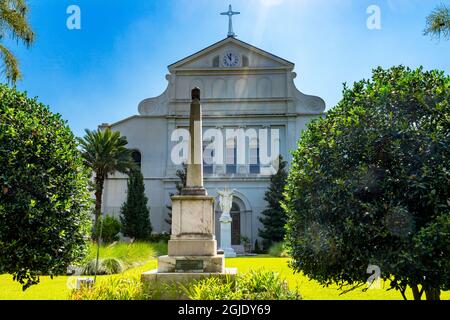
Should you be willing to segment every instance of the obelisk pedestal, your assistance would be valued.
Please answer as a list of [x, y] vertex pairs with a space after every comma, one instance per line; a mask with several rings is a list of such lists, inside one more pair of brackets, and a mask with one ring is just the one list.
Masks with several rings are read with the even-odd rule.
[[226, 258], [231, 257], [236, 257], [236, 253], [232, 247], [231, 244], [231, 229], [232, 217], [228, 214], [229, 215], [222, 214], [222, 215], [219, 220], [220, 222], [220, 247], [224, 252], [224, 254]]
[[172, 197], [172, 226], [171, 237], [168, 244], [168, 255], [158, 257], [158, 269], [142, 274], [142, 281], [186, 281], [212, 275], [219, 276], [232, 275], [236, 273], [236, 269], [225, 269], [224, 254], [217, 254], [217, 243], [215, 237], [214, 197], [208, 196], [203, 184], [203, 176], [202, 127], [202, 118], [200, 100], [200, 90], [196, 87], [192, 92], [192, 99], [190, 111], [190, 135], [186, 187], [182, 189], [181, 195]]

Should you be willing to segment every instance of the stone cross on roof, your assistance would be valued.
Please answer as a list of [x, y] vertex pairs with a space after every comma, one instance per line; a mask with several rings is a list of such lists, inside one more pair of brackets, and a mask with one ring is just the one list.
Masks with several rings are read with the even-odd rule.
[[233, 31], [233, 26], [232, 19], [233, 15], [238, 15], [241, 13], [239, 12], [234, 12], [231, 5], [229, 5], [229, 9], [228, 12], [224, 12], [220, 14], [223, 15], [227, 15], [229, 18], [229, 24], [228, 33], [228, 37], [236, 37], [235, 33]]

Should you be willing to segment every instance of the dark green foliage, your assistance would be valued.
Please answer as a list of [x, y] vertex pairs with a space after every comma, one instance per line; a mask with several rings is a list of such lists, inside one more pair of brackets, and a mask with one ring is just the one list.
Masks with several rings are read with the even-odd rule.
[[259, 242], [256, 238], [254, 245], [254, 253], [261, 253], [261, 249], [259, 243]]
[[140, 171], [135, 171], [133, 170], [130, 175], [128, 181], [127, 199], [121, 209], [121, 214], [122, 230], [124, 235], [139, 240], [146, 240], [150, 237], [152, 230], [150, 219], [150, 212], [148, 206], [148, 199], [145, 193], [145, 189], [143, 177]]
[[77, 148], [77, 141], [67, 125], [59, 115], [52, 114], [47, 107], [33, 99], [28, 98], [25, 93], [21, 93], [0, 84], [0, 264], [5, 272], [9, 273], [26, 288], [39, 282], [39, 275], [45, 274], [52, 275], [65, 274], [67, 267], [84, 255], [86, 248], [86, 237], [89, 233], [90, 223], [89, 215], [90, 207], [89, 173], [84, 169], [81, 155]]
[[275, 242], [281, 242], [284, 240], [285, 232], [285, 227], [287, 216], [281, 206], [281, 202], [283, 199], [283, 194], [288, 174], [286, 170], [286, 162], [280, 155], [279, 160], [279, 167], [276, 174], [272, 175], [269, 187], [265, 194], [265, 200], [267, 203], [267, 208], [262, 213], [262, 217], [258, 217], [264, 228], [259, 230], [259, 236], [264, 239], [263, 243], [266, 250]]
[[283, 243], [273, 243], [270, 248], [269, 247], [268, 253], [270, 256], [279, 257], [287, 257], [289, 256], [287, 251], [286, 249], [286, 245]]
[[95, 222], [101, 214], [102, 198], [105, 178], [106, 180], [109, 175], [117, 172], [129, 174], [131, 170], [138, 168], [132, 157], [132, 150], [127, 149], [126, 146], [128, 143], [126, 137], [120, 135], [120, 132], [108, 129], [94, 131], [86, 130], [86, 136], [78, 139], [81, 146], [84, 163], [87, 167], [92, 169], [95, 174], [94, 180], [95, 188]]
[[152, 234], [149, 239], [150, 242], [154, 243], [163, 242], [167, 243], [170, 239], [170, 234], [168, 233], [163, 232], [163, 233], [156, 234]]
[[121, 229], [121, 224], [119, 220], [111, 216], [107, 216], [103, 219], [101, 215], [98, 219], [94, 229], [92, 233], [92, 238], [97, 241], [101, 229], [101, 240], [105, 243], [111, 243], [119, 240], [118, 234]]
[[343, 99], [325, 118], [313, 122], [303, 134], [295, 152], [285, 198], [284, 207], [288, 214], [287, 240], [293, 260], [292, 267], [324, 285], [335, 283], [339, 285], [363, 285], [370, 275], [366, 273], [369, 264], [380, 266], [382, 279], [392, 280], [391, 286], [403, 293], [409, 285], [417, 294], [422, 287], [429, 298], [439, 298], [439, 290], [450, 290], [450, 213], [448, 200], [450, 196], [449, 172], [450, 150], [449, 146], [450, 128], [450, 78], [439, 71], [424, 72], [421, 68], [414, 71], [401, 66], [385, 70], [381, 68], [374, 70], [372, 80], [356, 82], [352, 90], [344, 86]]
[[[181, 169], [177, 170], [176, 175], [179, 179], [180, 180], [176, 182], [177, 195], [180, 195], [183, 188], [186, 187], [187, 171], [187, 165], [183, 163], [183, 169]], [[168, 218], [164, 220], [167, 224], [171, 225], [172, 223], [172, 206], [165, 206], [168, 210]], [[169, 195], [172, 197], [173, 195], [174, 194]]]

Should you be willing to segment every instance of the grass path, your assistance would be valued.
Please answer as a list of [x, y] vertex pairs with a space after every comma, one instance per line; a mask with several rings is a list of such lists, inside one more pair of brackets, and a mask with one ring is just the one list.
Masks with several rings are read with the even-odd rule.
[[[258, 257], [251, 257], [227, 259], [226, 263], [227, 267], [236, 267], [241, 272], [263, 268], [277, 272], [287, 279], [291, 288], [298, 288], [303, 298], [307, 300], [358, 300], [362, 299], [371, 300], [402, 300], [401, 294], [395, 291], [386, 291], [386, 289], [371, 289], [364, 293], [360, 290], [353, 291], [344, 295], [340, 295], [340, 293], [335, 286], [324, 288], [314, 281], [312, 281], [300, 274], [294, 274], [287, 264], [289, 259], [285, 258], [276, 258], [264, 256]], [[53, 280], [48, 277], [41, 277], [41, 283], [28, 289], [26, 292], [22, 292], [21, 286], [17, 283], [12, 281], [11, 275], [0, 275], [0, 300], [66, 300], [70, 291], [70, 284], [73, 284], [75, 278], [65, 276], [55, 277]], [[157, 265], [156, 259], [152, 259], [144, 265], [139, 267], [130, 269], [124, 272], [123, 275], [131, 274], [135, 275], [148, 270], [155, 269]], [[450, 291], [442, 293], [441, 298], [446, 300], [450, 299]], [[412, 292], [408, 291], [408, 298], [412, 298]], [[98, 276], [100, 278], [111, 277], [109, 276]]]

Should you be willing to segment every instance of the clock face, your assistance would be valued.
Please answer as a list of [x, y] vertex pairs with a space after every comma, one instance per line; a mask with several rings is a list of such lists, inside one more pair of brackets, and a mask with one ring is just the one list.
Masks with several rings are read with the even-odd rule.
[[239, 65], [240, 59], [240, 57], [236, 54], [232, 52], [228, 52], [224, 54], [223, 59], [223, 65], [226, 67], [233, 67]]

